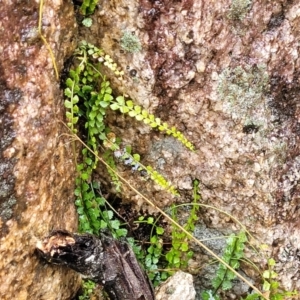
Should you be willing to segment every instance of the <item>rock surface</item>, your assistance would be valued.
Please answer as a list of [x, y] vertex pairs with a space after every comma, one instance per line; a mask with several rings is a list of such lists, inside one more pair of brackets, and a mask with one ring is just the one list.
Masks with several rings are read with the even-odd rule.
[[[164, 136], [129, 118], [112, 113], [108, 117], [109, 125], [116, 134], [133, 146], [133, 151], [140, 153], [144, 164], [149, 164], [168, 178], [181, 192], [180, 202], [191, 202], [192, 179], [197, 178], [201, 184], [202, 201], [224, 210], [243, 222], [259, 241], [269, 246], [269, 257], [274, 257], [278, 263], [276, 270], [285, 289], [300, 289], [299, 256], [300, 245], [299, 202], [300, 191], [299, 104], [299, 75], [300, 1], [278, 0], [162, 1], [135, 0], [103, 1], [99, 3], [87, 40], [104, 49], [126, 72], [126, 82], [123, 86], [115, 79], [112, 84], [119, 92], [128, 94], [134, 101], [183, 132], [195, 145], [196, 151], [191, 153], [171, 137]], [[63, 119], [62, 95], [54, 76], [52, 63], [48, 50], [37, 35], [38, 5], [35, 1], [21, 1], [14, 3], [8, 1], [2, 6], [1, 15], [1, 134], [0, 255], [5, 258], [0, 261], [1, 299], [67, 299], [78, 285], [78, 277], [71, 273], [39, 264], [33, 253], [35, 242], [53, 228], [61, 227], [73, 232], [76, 227], [75, 213], [72, 203], [73, 161], [69, 141], [60, 135], [65, 132], [59, 121]], [[71, 41], [75, 24], [71, 2], [45, 2], [43, 28], [61, 70], [65, 58], [71, 54], [73, 45]], [[160, 207], [166, 207], [174, 202], [174, 198], [136, 173], [121, 166], [122, 175]], [[230, 219], [213, 210], [202, 210], [202, 222], [220, 232], [230, 232], [238, 228]], [[130, 54], [122, 49], [120, 42], [125, 32], [133, 34], [141, 41], [142, 51]], [[143, 201], [124, 186], [123, 198], [145, 208]], [[255, 257], [251, 257], [263, 267], [266, 262]]]
[[[140, 153], [144, 164], [150, 164], [181, 189], [181, 202], [189, 202], [191, 185], [187, 183], [196, 178], [200, 180], [202, 201], [224, 210], [244, 223], [259, 241], [270, 246], [267, 256], [275, 258], [283, 287], [289, 289], [300, 289], [299, 266], [300, 235], [299, 216], [300, 149], [299, 144], [299, 83], [300, 61], [299, 55], [300, 23], [300, 5], [298, 1], [244, 1], [240, 0], [202, 1], [174, 1], [122, 0], [117, 3], [107, 0], [100, 3], [89, 40], [101, 47], [119, 63], [126, 72], [126, 84], [121, 88], [120, 83], [114, 82], [115, 87], [129, 95], [135, 101], [165, 121], [183, 131], [196, 147], [196, 151], [192, 154], [172, 138], [164, 136], [129, 118], [113, 114], [110, 118], [110, 126], [125, 142], [133, 145], [133, 151]], [[172, 197], [131, 171], [121, 168], [123, 176], [158, 205], [164, 208], [174, 201]], [[230, 219], [210, 209], [203, 215], [203, 222], [221, 231], [238, 229]], [[141, 41], [142, 49], [139, 53], [128, 53], [122, 49], [121, 40], [125, 32], [133, 33]], [[123, 197], [145, 207], [142, 200], [124, 187]], [[259, 261], [262, 269], [267, 261]]]
[[[71, 271], [41, 263], [34, 253], [36, 241], [55, 228], [61, 227], [74, 231], [77, 226], [77, 218], [73, 202], [74, 161], [69, 140], [61, 134], [67, 133], [62, 122], [64, 118], [63, 99], [58, 80], [56, 79], [49, 51], [40, 38], [37, 30], [39, 10], [39, 4], [35, 1], [6, 1], [1, 5], [0, 20], [0, 42], [1, 62], [0, 87], [1, 135], [0, 149], [1, 153], [0, 162], [1, 185], [0, 192], [0, 299], [70, 299], [79, 287], [80, 277]], [[42, 28], [55, 56], [58, 69], [62, 69], [64, 60], [72, 54], [75, 45], [71, 41], [76, 30], [72, 1], [44, 1]]]
[[196, 292], [193, 285], [193, 277], [191, 274], [185, 273], [181, 271], [178, 271], [173, 275], [157, 289], [156, 294], [156, 300], [183, 300], [181, 299], [190, 300], [194, 300], [196, 295]]

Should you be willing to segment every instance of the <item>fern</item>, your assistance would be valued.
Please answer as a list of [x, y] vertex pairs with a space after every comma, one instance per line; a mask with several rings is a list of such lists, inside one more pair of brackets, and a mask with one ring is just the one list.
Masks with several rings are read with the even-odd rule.
[[[224, 251], [222, 258], [225, 262], [235, 270], [239, 268], [240, 264], [239, 262], [244, 256], [244, 248], [247, 241], [247, 237], [245, 232], [241, 231], [238, 235], [231, 234], [227, 240], [227, 245]], [[217, 295], [218, 290], [220, 289], [224, 290], [228, 290], [232, 288], [232, 282], [237, 276], [223, 264], [219, 264], [219, 266], [216, 275], [212, 281], [212, 285], [215, 291], [204, 291], [202, 294], [203, 299], [208, 299], [208, 295], [212, 294], [215, 298], [211, 299], [219, 299]]]
[[[224, 252], [222, 259], [230, 265], [234, 270], [238, 269], [240, 265], [239, 263], [240, 259], [244, 256], [244, 252], [245, 242], [247, 242], [247, 238], [245, 232], [241, 231], [237, 237], [233, 233], [227, 240], [227, 245]], [[222, 264], [219, 267], [215, 278], [213, 279], [212, 284], [216, 292], [220, 287], [224, 290], [228, 290], [232, 288], [232, 280], [236, 278], [236, 275]]]
[[113, 156], [113, 152], [109, 149], [103, 154], [103, 158], [106, 163], [111, 167], [109, 168], [107, 168], [107, 170], [111, 178], [113, 184], [116, 190], [116, 192], [121, 192], [122, 183], [119, 178], [116, 174], [117, 167]]
[[142, 109], [141, 106], [135, 105], [132, 100], [127, 100], [122, 96], [118, 96], [109, 107], [113, 110], [119, 110], [122, 114], [127, 114], [131, 117], [134, 117], [136, 120], [141, 121], [153, 128], [157, 128], [160, 131], [164, 132], [169, 135], [171, 135], [177, 139], [190, 150], [194, 152], [194, 147], [183, 134], [174, 127], [170, 128], [168, 124], [164, 122], [159, 118], [156, 118], [153, 114], [149, 114], [146, 110]]
[[83, 15], [92, 14], [94, 11], [99, 0], [83, 0], [83, 2], [80, 8], [80, 10]]
[[[132, 100], [127, 100], [122, 96], [118, 96], [115, 100], [111, 95], [112, 89], [108, 87], [109, 83], [100, 72], [93, 60], [97, 60], [112, 71], [113, 71], [119, 80], [123, 81], [124, 72], [116, 64], [109, 55], [105, 54], [102, 50], [91, 44], [83, 40], [75, 53], [77, 58], [81, 61], [80, 65], [75, 71], [71, 70], [70, 73], [70, 77], [74, 76], [74, 79], [68, 78], [66, 83], [69, 89], [64, 92], [74, 101], [65, 102], [66, 107], [72, 110], [72, 105], [77, 104], [79, 100], [77, 94], [84, 97], [86, 93], [92, 92], [92, 98], [88, 99], [88, 105], [90, 106], [89, 102], [96, 96], [97, 92], [92, 90], [97, 81], [100, 76], [102, 81], [103, 79], [108, 90], [103, 90], [103, 86], [101, 86], [100, 94], [98, 94], [98, 101], [94, 103], [99, 107], [100, 116], [98, 117], [96, 108], [92, 113], [91, 116], [99, 118], [99, 123], [103, 121], [102, 117], [108, 106], [113, 110], [118, 110], [125, 115], [127, 112], [130, 117], [135, 117], [138, 121], [142, 121], [146, 124], [176, 138], [190, 150], [194, 151], [194, 147], [190, 141], [179, 131], [175, 127], [171, 127], [160, 119], [151, 114], [139, 106], [134, 104]], [[75, 121], [74, 119], [76, 112], [72, 112], [68, 115], [71, 120]], [[79, 80], [81, 79], [82, 86], [82, 91], [80, 92]]]
[[71, 129], [72, 133], [76, 134], [78, 130], [74, 128], [74, 125], [77, 124], [78, 120], [79, 119], [77, 115], [79, 111], [78, 105], [79, 99], [77, 94], [80, 90], [79, 83], [79, 79], [80, 69], [79, 67], [74, 70], [71, 70], [69, 74], [70, 76], [66, 81], [66, 85], [67, 87], [64, 92], [65, 95], [68, 99], [64, 101], [64, 104], [67, 109], [66, 116], [68, 120], [67, 124], [70, 129]]
[[[107, 109], [119, 110], [123, 113], [127, 113], [132, 117], [147, 124], [153, 128], [157, 128], [175, 137], [193, 151], [193, 145], [174, 127], [170, 128], [168, 125], [133, 103], [132, 100], [126, 102], [123, 96], [120, 96], [115, 99], [113, 95], [109, 80], [100, 71], [101, 66], [104, 66], [111, 70], [118, 79], [122, 82], [124, 73], [120, 67], [118, 67], [111, 57], [95, 46], [82, 40], [79, 47], [75, 52], [75, 57], [77, 65], [69, 71], [69, 76], [66, 81], [66, 87], [64, 93], [66, 98], [64, 103], [66, 110], [67, 124], [73, 134], [77, 134], [77, 130], [76, 126], [80, 119], [86, 130], [87, 139], [86, 144], [93, 152], [82, 149], [81, 163], [77, 165], [77, 169], [78, 175], [76, 179], [76, 202], [80, 225], [80, 231], [92, 232], [96, 233], [105, 225], [100, 223], [96, 220], [102, 213], [100, 208], [101, 204], [97, 202], [99, 199], [93, 191], [91, 184], [93, 171], [96, 167], [98, 162], [99, 147], [102, 143], [109, 151], [103, 156], [109, 167], [107, 169], [118, 192], [121, 187], [121, 182], [115, 172], [116, 168], [113, 154], [110, 158], [108, 155], [119, 149], [113, 138], [112, 140], [107, 132], [107, 127], [105, 123], [106, 113]], [[144, 166], [139, 162], [140, 158], [138, 154], [131, 155], [127, 151], [126, 156], [131, 158], [134, 164], [141, 170], [145, 170], [152, 180], [166, 190], [175, 195], [179, 195], [173, 185], [168, 182], [165, 178], [150, 166]], [[83, 5], [87, 4], [92, 5], [96, 1], [84, 1]], [[73, 150], [75, 153], [75, 147], [73, 143]]]
[[[172, 246], [166, 255], [166, 259], [168, 262], [168, 268], [186, 268], [188, 264], [188, 260], [194, 255], [193, 251], [190, 251], [189, 244], [189, 239], [187, 235], [175, 225], [172, 225]], [[185, 225], [183, 226], [185, 230], [192, 234], [195, 228], [195, 224], [198, 219], [197, 213], [200, 207], [197, 205], [200, 199], [200, 196], [198, 192], [199, 184], [199, 180], [193, 180], [193, 196], [192, 207], [189, 216]], [[172, 219], [178, 222], [178, 215], [177, 211], [178, 207], [173, 205], [171, 209]]]
[[179, 196], [179, 194], [175, 187], [162, 175], [158, 172], [154, 170], [151, 166], [144, 166], [140, 161], [140, 155], [136, 153], [135, 154], [131, 154], [131, 147], [127, 146], [123, 149], [120, 148], [117, 144], [109, 143], [108, 142], [105, 144], [109, 144], [111, 149], [115, 149], [114, 154], [119, 160], [123, 161], [125, 165], [129, 165], [131, 166], [133, 171], [145, 171], [151, 179], [165, 190], [176, 196]]
[[205, 291], [201, 293], [201, 299], [204, 300], [220, 300], [220, 297], [218, 295], [214, 295], [212, 291], [210, 290], [206, 291]]

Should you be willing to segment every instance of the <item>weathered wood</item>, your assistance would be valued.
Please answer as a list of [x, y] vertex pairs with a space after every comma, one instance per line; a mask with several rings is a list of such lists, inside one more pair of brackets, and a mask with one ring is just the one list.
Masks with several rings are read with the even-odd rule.
[[147, 276], [140, 266], [133, 252], [128, 243], [119, 241], [103, 234], [99, 238], [89, 234], [73, 234], [63, 230], [59, 230], [52, 232], [44, 241], [37, 243], [37, 248], [42, 257], [51, 263], [66, 265], [70, 268], [82, 274], [92, 280], [103, 285], [106, 292], [112, 300], [155, 300], [154, 292], [151, 284]]

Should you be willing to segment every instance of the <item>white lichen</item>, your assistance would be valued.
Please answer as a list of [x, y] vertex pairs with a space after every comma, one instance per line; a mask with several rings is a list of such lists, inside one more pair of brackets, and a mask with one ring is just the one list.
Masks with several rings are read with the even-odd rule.
[[223, 103], [223, 107], [224, 111], [230, 114], [233, 119], [242, 121], [245, 125], [254, 124], [257, 126], [263, 126], [266, 122], [266, 98], [265, 93], [268, 89], [268, 81], [269, 79], [268, 74], [264, 65], [259, 65], [254, 67], [247, 65], [243, 67], [239, 66], [233, 69], [229, 68], [225, 69], [219, 76], [218, 91], [220, 99]]
[[240, 21], [244, 19], [250, 8], [251, 0], [232, 0], [232, 1], [228, 15], [228, 19], [229, 18], [233, 20], [240, 20]]
[[131, 53], [135, 53], [141, 51], [142, 48], [141, 45], [139, 38], [135, 35], [127, 31], [126, 30], [120, 40], [120, 44], [122, 49], [126, 51]]

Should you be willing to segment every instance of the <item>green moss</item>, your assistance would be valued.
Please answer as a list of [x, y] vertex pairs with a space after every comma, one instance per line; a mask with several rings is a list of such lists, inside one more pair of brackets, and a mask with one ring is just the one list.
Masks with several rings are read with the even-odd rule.
[[232, 1], [228, 17], [229, 18], [233, 20], [243, 20], [248, 12], [252, 1], [250, 0], [232, 0]]
[[124, 50], [131, 53], [135, 53], [141, 51], [142, 48], [141, 45], [139, 38], [135, 35], [129, 32], [125, 32], [122, 37], [120, 41], [121, 47]]

